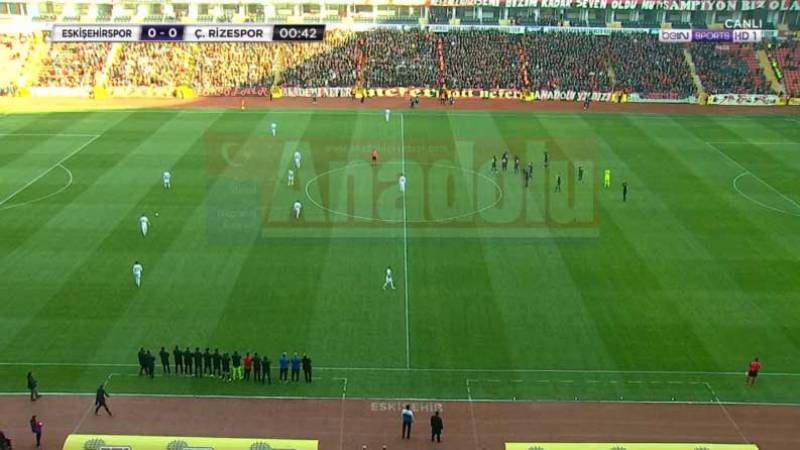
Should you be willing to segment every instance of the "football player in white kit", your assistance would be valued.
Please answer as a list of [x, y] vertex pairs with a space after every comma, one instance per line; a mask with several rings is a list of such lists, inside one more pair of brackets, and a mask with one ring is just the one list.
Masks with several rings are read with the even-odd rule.
[[293, 155], [294, 160], [295, 164], [295, 166], [298, 170], [301, 166], [301, 161], [302, 157], [299, 151], [295, 151]]
[[400, 191], [404, 193], [406, 189], [406, 179], [405, 175], [401, 173], [401, 174], [398, 181], [399, 183]]
[[385, 109], [385, 121], [388, 122], [389, 122], [390, 119], [391, 111], [390, 109]]
[[394, 290], [396, 289], [393, 283], [393, 275], [391, 267], [387, 267], [385, 277], [385, 282], [383, 286], [383, 290], [387, 290], [387, 286]]
[[141, 264], [137, 261], [136, 260], [132, 268], [134, 279], [136, 286], [139, 287], [141, 286], [141, 281], [143, 270], [143, 268]]
[[149, 229], [150, 222], [146, 215], [142, 214], [140, 218], [139, 219], [140, 228], [142, 236], [142, 237], [146, 237], [147, 234]]
[[289, 170], [288, 168], [288, 173], [287, 177], [288, 181], [288, 186], [294, 186], [294, 181], [295, 177], [294, 172], [291, 168]]
[[166, 190], [171, 188], [171, 173], [168, 171], [164, 171], [162, 176], [163, 182], [163, 186]]
[[297, 199], [293, 204], [292, 208], [293, 208], [295, 216], [295, 217], [298, 221], [301, 213], [302, 205]]
[[273, 122], [272, 124], [271, 122], [271, 132], [273, 137], [275, 137], [277, 132], [277, 124]]

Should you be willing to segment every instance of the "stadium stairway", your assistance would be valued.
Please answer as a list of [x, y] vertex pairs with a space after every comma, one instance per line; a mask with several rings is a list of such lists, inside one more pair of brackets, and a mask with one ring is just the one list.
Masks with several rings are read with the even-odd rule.
[[122, 43], [114, 43], [111, 47], [107, 56], [103, 67], [101, 71], [103, 81], [104, 80], [108, 80], [108, 75], [111, 68], [116, 61], [121, 51], [122, 47]]
[[694, 85], [697, 91], [697, 96], [702, 97], [706, 95], [706, 92], [698, 75], [690, 52], [688, 48], [684, 48], [683, 51], [685, 60], [690, 69], [691, 76]]
[[781, 81], [779, 81], [774, 71], [769, 57], [766, 51], [761, 49], [756, 52], [756, 56], [758, 63], [771, 87], [774, 92], [787, 92], [786, 88]]
[[26, 60], [23, 66], [21, 75], [28, 81], [28, 85], [38, 80], [40, 72], [43, 70], [43, 62], [48, 53], [48, 45], [40, 32], [36, 32], [33, 36], [31, 47]]

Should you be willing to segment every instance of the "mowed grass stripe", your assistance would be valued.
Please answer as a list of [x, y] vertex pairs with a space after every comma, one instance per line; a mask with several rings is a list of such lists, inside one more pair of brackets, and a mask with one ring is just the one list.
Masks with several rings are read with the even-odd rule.
[[[131, 250], [115, 252], [121, 245], [122, 233], [136, 234], [137, 221], [141, 208], [138, 203], [154, 185], [148, 173], [134, 169], [139, 154], [153, 150], [161, 152], [166, 167], [183, 154], [186, 144], [164, 147], [165, 142], [176, 141], [169, 136], [176, 131], [186, 132], [192, 130], [184, 124], [177, 125], [163, 121], [151, 123], [151, 133], [143, 134], [142, 140], [103, 172], [72, 204], [60, 213], [60, 221], [55, 218], [50, 222], [58, 224], [55, 230], [92, 230], [92, 239], [87, 242], [84, 235], [76, 236], [60, 231], [61, 239], [80, 242], [79, 246], [60, 249], [58, 264], [62, 268], [55, 270], [50, 279], [35, 281], [28, 279], [27, 283], [48, 287], [48, 295], [38, 294], [39, 303], [26, 305], [29, 318], [36, 317], [35, 321], [23, 321], [9, 332], [5, 349], [8, 354], [18, 354], [33, 345], [42, 348], [49, 359], [57, 360], [79, 349], [83, 352], [94, 349], [107, 327], [114, 326], [114, 316], [119, 310], [117, 302], [127, 297], [124, 287], [130, 286], [132, 260], [123, 262], [119, 259]], [[37, 255], [36, 250], [21, 248], [29, 257], [19, 268], [29, 274], [31, 267], [50, 267], [53, 262], [42, 259], [47, 253]], [[82, 330], [55, 341], [48, 339], [41, 329], [68, 329], [73, 328]], [[102, 209], [81, 207], [81, 203], [94, 203], [102, 198]], [[205, 121], [197, 124], [198, 132], [206, 125]], [[107, 135], [112, 140], [115, 134], [111, 131]], [[127, 124], [118, 124], [123, 128], [127, 129]], [[161, 175], [157, 171], [155, 181]], [[128, 281], [122, 285], [121, 279]]]
[[[212, 343], [210, 332], [219, 319], [232, 283], [238, 272], [242, 258], [234, 251], [225, 252], [213, 246], [207, 228], [211, 212], [208, 208], [207, 195], [214, 187], [214, 179], [209, 176], [207, 134], [238, 120], [234, 112], [222, 115], [195, 134], [185, 130], [180, 131], [192, 137], [182, 157], [170, 169], [173, 176], [171, 189], [165, 191], [159, 181], [155, 181], [150, 192], [140, 203], [151, 219], [152, 227], [147, 239], [143, 239], [133, 231], [123, 230], [121, 238], [128, 259], [120, 261], [120, 265], [131, 264], [135, 257], [144, 265], [145, 273], [141, 290], [133, 287], [130, 271], [117, 273], [120, 283], [133, 293], [120, 307], [124, 310], [98, 350], [98, 358], [120, 358], [120, 346], [134, 338], [138, 345], [156, 352], [162, 345], [171, 350], [176, 343], [183, 349], [191, 343], [191, 348]], [[191, 298], [191, 307], [181, 308], [181, 303]], [[153, 211], [161, 212], [154, 218]]]
[[[613, 150], [605, 153], [616, 177], [615, 187], [608, 192], [609, 201], [604, 202], [604, 207], [612, 211], [611, 217], [619, 217], [619, 225], [665, 287], [663, 296], [681, 310], [682, 316], [692, 324], [694, 331], [702, 340], [717, 366], [734, 370], [730, 363], [741, 357], [738, 349], [731, 349], [730, 342], [737, 340], [743, 331], [733, 328], [732, 322], [759, 323], [769, 324], [770, 320], [766, 315], [752, 315], [753, 306], [748, 299], [740, 294], [737, 286], [718, 265], [713, 264], [714, 257], [706, 251], [692, 229], [674, 215], [665, 201], [665, 197], [672, 198], [679, 204], [691, 203], [693, 188], [692, 169], [701, 177], [705, 174], [712, 178], [717, 172], [703, 149], [697, 150], [687, 141], [676, 141], [676, 136], [687, 135], [677, 124], [666, 124], [651, 132], [648, 123], [632, 120], [649, 135], [658, 136], [655, 140], [661, 147], [653, 151], [667, 152], [686, 162], [689, 173], [676, 169], [667, 171], [655, 166], [647, 170], [631, 168], [615, 158]], [[632, 184], [632, 196], [628, 203], [622, 203], [619, 188], [620, 175]], [[632, 155], [638, 161], [646, 162], [651, 159], [649, 153]], [[635, 148], [649, 148], [650, 142], [636, 143]], [[632, 135], [636, 138], [628, 142], [638, 142], [638, 135]]]
[[[497, 300], [491, 273], [487, 265], [484, 243], [480, 239], [481, 231], [478, 227], [463, 225], [452, 229], [450, 236], [442, 240], [415, 238], [416, 233], [425, 231], [415, 226], [409, 227], [410, 309], [410, 327], [412, 331], [412, 367], [454, 367], [460, 364], [471, 366], [477, 364], [495, 366], [507, 364], [511, 355], [504, 331], [505, 325]], [[404, 118], [407, 148], [406, 155], [409, 164], [449, 161], [448, 165], [476, 168], [484, 163], [483, 156], [476, 145], [476, 136], [467, 121], [445, 115], [429, 117], [408, 115]], [[453, 174], [453, 193], [468, 189], [462, 185], [470, 175]], [[440, 184], [439, 190], [429, 189], [425, 195], [427, 201], [448, 196]], [[446, 222], [426, 224], [421, 226], [447, 229], [450, 225]], [[454, 258], [441, 258], [442, 254], [459, 255]], [[465, 158], [471, 158], [475, 167], [470, 167]], [[412, 180], [410, 189], [419, 189]], [[474, 218], [467, 218], [464, 223], [474, 222]], [[437, 176], [434, 171], [426, 171], [431, 176]], [[483, 133], [490, 134], [492, 130], [485, 128]], [[486, 124], [492, 120], [487, 114]], [[458, 238], [455, 242], [447, 238]]]
[[[600, 174], [604, 168], [612, 168], [612, 188], [600, 189], [600, 234], [598, 239], [590, 240], [584, 245], [572, 245], [568, 242], [557, 243], [558, 250], [573, 283], [580, 292], [586, 309], [597, 330], [598, 341], [603, 343], [606, 352], [613, 359], [612, 366], [624, 370], [635, 365], [648, 368], [663, 364], [667, 367], [677, 366], [685, 356], [681, 354], [678, 344], [662, 338], [671, 333], [679, 332], [703, 353], [702, 345], [692, 331], [679, 329], [684, 326], [664, 293], [664, 288], [646, 257], [647, 252], [631, 240], [641, 232], [633, 226], [624, 231], [617, 222], [617, 214], [627, 214], [621, 201], [620, 184], [627, 174], [626, 162], [619, 159], [614, 150], [619, 146], [629, 145], [628, 141], [617, 143], [608, 141], [606, 136], [619, 134], [616, 123], [598, 122], [592, 118], [565, 124], [541, 119], [550, 135], [554, 137], [582, 136], [600, 147]], [[567, 173], [554, 161], [548, 174], [549, 179], [555, 179], [557, 170], [561, 171], [562, 179], [570, 180], [576, 167], [567, 167]], [[659, 349], [652, 349], [650, 342], [660, 342]], [[549, 195], [556, 196], [569, 194], [565, 187], [562, 193]]]
[[[317, 365], [343, 364], [350, 366], [360, 363], [375, 364], [390, 367], [402, 367], [405, 361], [403, 281], [406, 276], [402, 269], [403, 247], [401, 223], [368, 222], [340, 216], [329, 215], [330, 229], [318, 232], [328, 240], [317, 278], [311, 277], [315, 285], [314, 302], [309, 311], [310, 326], [306, 331], [308, 339], [319, 344], [314, 350]], [[316, 173], [323, 173], [333, 168], [345, 166], [349, 168], [320, 179], [320, 189], [341, 209], [349, 210], [347, 203], [352, 204], [352, 210], [374, 217], [384, 218], [380, 194], [386, 191], [397, 193], [396, 177], [400, 170], [399, 160], [401, 155], [399, 117], [396, 113], [388, 124], [377, 110], [354, 114], [346, 123], [338, 116], [314, 115], [309, 125], [310, 133], [328, 131], [339, 144], [330, 152], [323, 141], [312, 143]], [[386, 266], [393, 266], [397, 291], [381, 290]], [[351, 237], [344, 237], [338, 232], [346, 232], [353, 226], [371, 230], [369, 239], [351, 231]], [[375, 168], [367, 166], [371, 147], [379, 151], [379, 165]], [[391, 184], [382, 183], [381, 176], [391, 174]], [[401, 207], [389, 208], [400, 217]]]
[[[241, 241], [232, 240], [227, 244], [224, 237], [217, 237], [210, 244], [230, 260], [235, 269], [230, 277], [222, 283], [225, 287], [220, 294], [217, 318], [209, 327], [207, 335], [199, 344], [218, 346], [228, 351], [269, 353], [274, 360], [277, 356], [276, 343], [280, 342], [279, 336], [291, 337], [298, 331], [294, 326], [303, 323], [293, 318], [305, 305], [308, 298], [291, 289], [307, 287], [305, 283], [291, 283], [290, 268], [296, 260], [291, 247], [285, 248], [279, 245], [265, 245], [261, 240], [261, 229]], [[278, 161], [288, 161], [283, 153], [295, 151], [287, 143], [295, 140], [308, 126], [308, 117], [302, 116], [291, 122], [270, 117], [244, 116], [245, 132], [240, 138], [245, 149], [262, 142], [269, 147], [258, 160], [258, 167], [250, 167], [242, 174], [234, 167], [222, 173], [217, 183], [221, 185], [239, 173], [238, 182], [252, 184], [259, 193], [258, 197], [245, 201], [234, 198], [238, 194], [220, 192], [214, 203], [208, 205], [208, 214], [215, 214], [214, 209], [225, 209], [225, 196], [231, 196], [230, 202], [239, 208], [250, 203], [258, 218], [258, 223], [250, 225], [257, 227], [269, 227], [268, 218], [272, 208], [288, 213], [292, 203], [275, 204], [271, 197], [278, 184], [285, 183], [286, 166]], [[268, 128], [271, 122], [278, 123], [278, 137], [273, 139]], [[279, 319], [285, 318], [285, 326]], [[208, 233], [219, 233], [209, 229]], [[231, 330], [241, 330], [238, 334]]]
[[[674, 216], [684, 223], [684, 227], [693, 233], [697, 242], [703, 246], [710, 259], [698, 263], [710, 267], [719, 267], [720, 273], [710, 288], [719, 293], [719, 283], [734, 281], [734, 286], [722, 291], [733, 297], [742, 295], [741, 286], [736, 278], [720, 264], [728, 258], [759, 260], [752, 255], [783, 253], [781, 249], [772, 247], [766, 234], [752, 223], [726, 204], [708, 183], [708, 179], [694, 174], [692, 168], [679, 157], [673, 156], [669, 150], [649, 137], [644, 130], [628, 125], [627, 130], [638, 138], [641, 143], [651, 150], [646, 158], [633, 156], [626, 159], [636, 173], [650, 173], [649, 183], [659, 182], [661, 197]], [[773, 348], [785, 348], [786, 343], [773, 347], [775, 335], [770, 333], [752, 333], [751, 341], [744, 344], [740, 351], [749, 354], [768, 354], [780, 362], [784, 359], [776, 352], [768, 351]], [[761, 242], [764, 247], [752, 246], [752, 250], [742, 251], [740, 246], [722, 245], [730, 240], [725, 238], [747, 235], [754, 242]], [[744, 316], [737, 323], [741, 326], [727, 325], [730, 338], [744, 334], [752, 327]], [[670, 181], [670, 174], [683, 174], [681, 178], [687, 183], [688, 189], [677, 188]], [[751, 312], [751, 319], [758, 319], [758, 315], [752, 317], [752, 312], [758, 312], [754, 303], [750, 308], [743, 306], [743, 310]], [[722, 359], [731, 360], [737, 349], [728, 347], [728, 357]], [[615, 146], [615, 152], [629, 155], [631, 151], [621, 152], [625, 147]], [[671, 168], [668, 174], [659, 170], [665, 167]], [[645, 168], [645, 164], [653, 164], [651, 171]], [[745, 304], [751, 299], [740, 297]], [[767, 329], [772, 331], [772, 324], [767, 324]], [[704, 297], [700, 296], [697, 301], [703, 301]], [[725, 329], [725, 325], [720, 325], [721, 330]], [[758, 342], [757, 338], [767, 341]], [[632, 161], [638, 161], [638, 167]], [[710, 222], [709, 217], [716, 217]]]

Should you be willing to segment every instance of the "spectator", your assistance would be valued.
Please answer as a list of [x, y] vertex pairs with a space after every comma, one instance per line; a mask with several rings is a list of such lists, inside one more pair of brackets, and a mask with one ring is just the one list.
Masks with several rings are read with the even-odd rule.
[[445, 77], [446, 87], [453, 89], [491, 89], [504, 88], [511, 89], [520, 87], [520, 71], [519, 58], [517, 52], [518, 35], [495, 31], [461, 31], [447, 34], [444, 38], [444, 55], [446, 71]]
[[771, 90], [757, 61], [752, 47], [748, 44], [692, 43], [691, 52], [696, 71], [704, 87], [709, 94], [769, 94]]
[[616, 81], [614, 89], [624, 91], [628, 93], [635, 92], [646, 98], [664, 98], [673, 99], [686, 98], [694, 94], [695, 89], [690, 74], [690, 70], [684, 56], [682, 46], [660, 43], [656, 35], [638, 34], [613, 34], [609, 37], [610, 43], [610, 63], [614, 70]]

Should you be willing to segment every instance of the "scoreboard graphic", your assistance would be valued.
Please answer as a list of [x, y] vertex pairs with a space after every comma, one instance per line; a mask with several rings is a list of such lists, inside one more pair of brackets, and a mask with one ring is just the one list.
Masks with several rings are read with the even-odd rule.
[[323, 41], [326, 25], [304, 25], [234, 24], [193, 25], [183, 24], [145, 24], [141, 25], [125, 24], [54, 24], [52, 31], [52, 42], [192, 42], [196, 43], [213, 42], [307, 42]]

